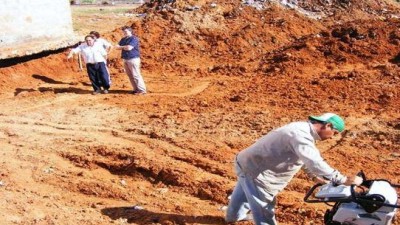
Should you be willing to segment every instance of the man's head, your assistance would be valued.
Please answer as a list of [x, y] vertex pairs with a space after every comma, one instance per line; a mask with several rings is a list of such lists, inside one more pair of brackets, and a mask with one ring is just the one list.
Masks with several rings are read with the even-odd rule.
[[85, 41], [88, 46], [93, 46], [95, 39], [96, 38], [92, 35], [89, 35], [85, 36]]
[[127, 37], [132, 36], [133, 30], [132, 32], [132, 28], [128, 26], [125, 26], [120, 29], [125, 33], [123, 34]]
[[313, 123], [319, 136], [320, 136], [322, 140], [325, 140], [331, 138], [336, 134], [338, 134], [345, 130], [345, 123], [343, 119], [339, 116], [333, 113], [326, 113], [319, 116], [309, 116], [309, 120]]
[[96, 39], [100, 38], [100, 36], [99, 32], [95, 31], [91, 31], [89, 34], [94, 36]]

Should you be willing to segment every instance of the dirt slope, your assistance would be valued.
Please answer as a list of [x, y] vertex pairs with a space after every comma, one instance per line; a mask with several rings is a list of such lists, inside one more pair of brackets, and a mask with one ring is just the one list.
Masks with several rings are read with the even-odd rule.
[[[144, 6], [137, 11], [147, 15], [133, 19], [130, 23], [141, 39], [143, 74], [150, 93], [145, 96], [129, 95], [130, 85], [123, 71], [118, 50], [110, 54], [112, 83], [110, 94], [93, 96], [85, 71], [78, 71], [77, 60], [65, 61], [67, 51], [0, 68], [0, 97], [3, 105], [0, 115], [0, 143], [2, 147], [0, 165], [1, 217], [4, 224], [223, 224], [223, 213], [218, 209], [227, 203], [227, 198], [235, 183], [232, 162], [235, 154], [272, 129], [292, 121], [306, 119], [308, 115], [331, 111], [345, 116], [348, 130], [335, 139], [318, 144], [325, 158], [331, 165], [349, 175], [362, 170], [372, 179], [387, 179], [400, 184], [400, 136], [399, 67], [400, 21], [395, 16], [399, 11], [398, 4], [387, 1], [330, 1], [329, 7], [318, 1], [303, 1], [298, 6], [307, 11], [322, 12], [327, 16], [319, 20], [311, 19], [300, 12], [274, 3], [266, 3], [264, 11], [232, 1], [217, 1], [217, 7], [211, 7], [210, 1], [178, 1], [168, 10], [158, 10]], [[312, 184], [301, 172], [279, 197], [277, 211], [278, 222], [285, 225], [321, 224], [326, 206], [303, 203], [303, 196]], [[125, 24], [116, 25], [109, 21], [113, 31], [103, 35], [115, 44], [123, 34], [117, 29]], [[188, 11], [187, 6], [200, 5], [200, 10]], [[108, 26], [107, 21], [99, 26]]]

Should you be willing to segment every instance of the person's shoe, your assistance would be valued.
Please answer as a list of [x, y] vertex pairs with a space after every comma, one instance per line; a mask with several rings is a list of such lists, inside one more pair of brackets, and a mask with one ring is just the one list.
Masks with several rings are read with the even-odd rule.
[[255, 219], [253, 219], [253, 215], [250, 211], [245, 217], [241, 218], [240, 218], [236, 221], [251, 221]]
[[134, 95], [145, 95], [147, 93], [145, 92], [134, 92]]
[[248, 221], [253, 220], [253, 214], [252, 213], [248, 213], [246, 216], [246, 219], [245, 217], [244, 221]]
[[[249, 221], [253, 220], [253, 215], [250, 211], [249, 213], [247, 213], [245, 217], [240, 219], [237, 220], [239, 221]], [[223, 206], [219, 208], [219, 210], [225, 213], [227, 212], [228, 208], [228, 206]], [[229, 222], [231, 221], [226, 221]]]
[[96, 90], [98, 91], [95, 91], [91, 94], [93, 95], [97, 95], [101, 93], [100, 90]]
[[103, 89], [103, 94], [108, 94], [109, 92], [106, 88], [104, 91]]

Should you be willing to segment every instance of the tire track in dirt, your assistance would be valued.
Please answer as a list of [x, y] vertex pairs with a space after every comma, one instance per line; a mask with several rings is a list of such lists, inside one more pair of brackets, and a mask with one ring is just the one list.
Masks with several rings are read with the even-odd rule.
[[150, 95], [159, 96], [169, 96], [180, 97], [184, 97], [198, 94], [204, 91], [208, 87], [210, 83], [209, 81], [204, 81], [206, 82], [201, 82], [197, 83], [200, 85], [191, 88], [189, 91], [181, 93], [175, 93], [157, 92], [151, 92]]
[[[27, 112], [43, 108], [61, 103], [68, 102], [73, 102], [71, 101], [77, 102], [78, 98], [82, 97], [82, 94], [76, 94], [72, 95], [70, 94], [60, 95], [58, 94], [55, 98], [50, 101], [47, 99], [43, 99], [48, 102], [42, 103], [37, 103], [35, 99], [35, 106], [24, 107], [20, 108], [21, 104], [15, 107], [10, 107], [2, 111], [3, 114], [11, 114]], [[147, 96], [163, 96], [184, 97], [198, 94], [202, 92], [211, 84], [208, 80], [203, 82], [199, 82], [196, 86], [189, 88], [189, 90], [185, 92], [179, 93], [157, 92], [149, 92]], [[34, 89], [35, 92], [54, 92], [55, 89], [60, 89], [59, 85], [55, 86], [51, 85], [49, 86], [44, 86], [39, 88], [38, 90]], [[97, 98], [97, 96], [92, 96], [88, 94], [83, 94], [88, 100]], [[13, 98], [3, 98], [4, 102], [5, 101], [9, 100], [14, 102], [16, 100]], [[113, 95], [112, 91], [118, 91], [114, 94], [119, 94], [118, 90], [112, 90], [111, 89], [111, 93], [107, 96]], [[29, 100], [26, 100], [28, 105], [33, 103]], [[40, 89], [45, 89], [48, 91], [38, 91]], [[174, 83], [176, 81], [170, 81], [170, 83]], [[14, 104], [9, 104], [7, 105], [11, 106]], [[67, 88], [60, 88], [63, 89], [69, 89]], [[91, 91], [85, 91], [89, 93]], [[73, 88], [77, 89], [76, 87]], [[180, 80], [177, 81], [180, 82]]]
[[[13, 105], [14, 104], [8, 104], [8, 108], [4, 109], [3, 108], [2, 114], [5, 114], [14, 115], [18, 113], [29, 112], [34, 110], [39, 109], [58, 104], [59, 103], [63, 103], [73, 101], [77, 102], [75, 101], [82, 96], [80, 95], [57, 95], [57, 98], [49, 100], [48, 98], [44, 99], [45, 103], [37, 103], [37, 100], [34, 101], [36, 102], [32, 102], [32, 100], [25, 100], [28, 101], [27, 104], [34, 104], [34, 106], [31, 106], [21, 107], [21, 103], [20, 103], [14, 107], [9, 107]], [[14, 102], [16, 100], [14, 99], [8, 99]]]
[[[103, 140], [107, 140], [101, 145], [110, 146], [116, 146], [115, 143], [120, 143], [125, 142], [124, 146], [136, 146], [129, 150], [124, 157], [130, 159], [131, 163], [127, 165], [125, 161], [120, 162], [121, 155], [119, 155], [120, 149], [111, 150], [100, 159], [87, 157], [87, 151], [80, 151], [68, 150], [74, 154], [65, 154], [61, 153], [63, 157], [69, 160], [76, 165], [94, 164], [110, 171], [111, 173], [121, 175], [128, 175], [140, 173], [145, 178], [171, 186], [190, 194], [203, 199], [211, 199], [220, 202], [225, 200], [226, 185], [231, 182], [224, 177], [230, 168], [220, 169], [219, 162], [215, 162], [204, 157], [200, 156], [162, 140], [154, 139], [149, 138], [143, 135], [134, 134], [114, 128], [107, 128], [96, 126], [60, 124], [56, 123], [38, 121], [31, 119], [12, 116], [0, 116], [0, 126], [4, 131], [11, 123], [14, 129], [27, 129], [32, 130], [37, 133], [42, 133], [47, 136], [54, 136], [59, 139], [64, 137], [69, 138], [94, 137]], [[76, 148], [86, 144], [81, 142], [77, 141]]]
[[[165, 83], [167, 87], [174, 87], [175, 83], [185, 84], [190, 86], [187, 91], [179, 93], [169, 93], [165, 91], [164, 92], [152, 91], [148, 93], [148, 96], [167, 96], [184, 97], [198, 94], [202, 92], [210, 85], [211, 81], [206, 81], [196, 82], [195, 87], [190, 84], [192, 80], [183, 80], [185, 79], [180, 80], [176, 79], [178, 80], [159, 81]], [[34, 91], [44, 92], [48, 92], [61, 93], [63, 89], [65, 92], [71, 92], [76, 94], [77, 92], [89, 94], [92, 92], [88, 90], [84, 90], [88, 88], [83, 86], [82, 87], [76, 86], [72, 87], [74, 91], [68, 91], [72, 86], [65, 87], [58, 85], [57, 86], [53, 85], [41, 86], [36, 90], [35, 88]], [[111, 87], [109, 95], [122, 93], [122, 91], [118, 89]], [[152, 80], [148, 81], [149, 86], [153, 83], [157, 83], [157, 81], [151, 81]], [[172, 88], [169, 90], [176, 91]], [[80, 90], [79, 92], [76, 90]]]

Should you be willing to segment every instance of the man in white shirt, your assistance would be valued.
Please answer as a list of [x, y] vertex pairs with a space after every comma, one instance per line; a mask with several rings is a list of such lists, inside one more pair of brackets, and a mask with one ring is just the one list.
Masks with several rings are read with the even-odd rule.
[[107, 54], [109, 53], [112, 47], [112, 44], [103, 38], [101, 38], [100, 33], [96, 31], [91, 31], [89, 34], [95, 37], [95, 44], [99, 44], [101, 46], [106, 50]]
[[[95, 44], [97, 44], [103, 47], [108, 55], [112, 48], [112, 44], [103, 38], [101, 38], [100, 33], [96, 31], [91, 31], [89, 34], [95, 37]], [[111, 78], [110, 73], [108, 68], [109, 64], [108, 57], [106, 54], [106, 67], [109, 79], [109, 83], [111, 86]]]
[[324, 180], [330, 181], [339, 184], [352, 185], [350, 184], [360, 185], [362, 182], [362, 178], [357, 176], [347, 177], [331, 167], [324, 160], [315, 145], [316, 140], [325, 140], [329, 139], [343, 131], [345, 126], [344, 120], [336, 114], [330, 113], [326, 113], [320, 116], [310, 116], [308, 121], [290, 123], [284, 126], [270, 132], [248, 148], [238, 153], [235, 160], [235, 169], [238, 177], [238, 181], [230, 199], [225, 219], [228, 223], [248, 219], [248, 212], [251, 211], [255, 224], [260, 225], [276, 225], [274, 209], [276, 202], [276, 195], [282, 191], [299, 170], [303, 167], [308, 174], [320, 182]]
[[101, 93], [101, 88], [103, 88], [103, 93], [107, 94], [110, 87], [109, 79], [109, 75], [106, 68], [106, 57], [107, 53], [103, 47], [95, 43], [95, 37], [91, 35], [87, 35], [85, 38], [85, 44], [82, 44], [75, 48], [70, 51], [67, 57], [69, 60], [74, 54], [81, 53], [86, 66], [90, 81], [94, 90], [93, 94], [97, 94]]

